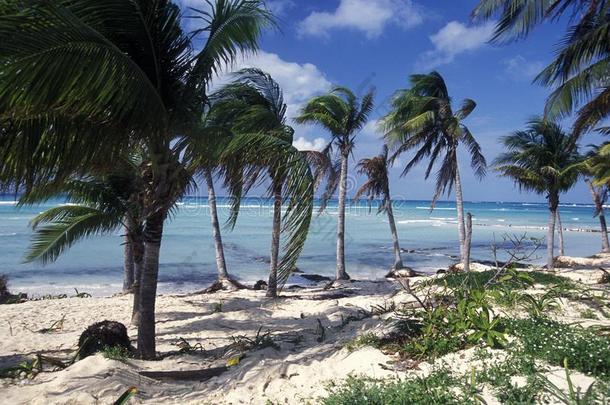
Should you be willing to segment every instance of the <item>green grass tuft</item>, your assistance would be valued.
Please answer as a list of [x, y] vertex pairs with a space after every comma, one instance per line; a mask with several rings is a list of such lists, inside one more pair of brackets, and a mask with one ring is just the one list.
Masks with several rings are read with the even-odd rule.
[[365, 378], [350, 377], [340, 385], [329, 387], [330, 395], [322, 400], [322, 404], [327, 405], [392, 405], [415, 404], [445, 405], [460, 404], [479, 404], [474, 398], [472, 392], [464, 392], [462, 384], [446, 371], [437, 371], [424, 378], [417, 377], [412, 379], [383, 381]]

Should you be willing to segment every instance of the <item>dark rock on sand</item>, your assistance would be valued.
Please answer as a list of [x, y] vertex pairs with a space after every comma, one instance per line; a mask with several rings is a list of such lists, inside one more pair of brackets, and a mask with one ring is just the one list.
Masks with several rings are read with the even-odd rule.
[[397, 269], [393, 269], [384, 277], [389, 278], [401, 278], [412, 277], [416, 275], [416, 273], [412, 268], [406, 267], [402, 267], [404, 268]]
[[259, 280], [254, 284], [253, 289], [256, 290], [266, 290], [268, 283], [263, 280]]
[[324, 276], [323, 276], [316, 274], [299, 274], [299, 276], [309, 281], [316, 282], [329, 281], [332, 279], [331, 278]]
[[101, 351], [107, 347], [121, 347], [128, 351], [132, 351], [132, 347], [127, 332], [127, 328], [121, 323], [114, 321], [106, 320], [90, 325], [81, 335], [78, 342], [79, 352], [79, 358], [81, 359]]

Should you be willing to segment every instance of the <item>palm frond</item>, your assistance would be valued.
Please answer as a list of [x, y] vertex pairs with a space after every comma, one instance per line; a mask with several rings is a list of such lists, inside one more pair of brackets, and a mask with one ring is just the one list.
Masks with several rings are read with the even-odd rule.
[[[69, 205], [51, 208], [34, 218], [31, 223], [35, 230], [32, 242], [25, 256], [25, 262], [38, 261], [44, 264], [55, 261], [63, 252], [79, 240], [94, 235], [105, 234], [115, 231], [122, 223], [122, 218], [111, 215], [91, 207]], [[46, 224], [41, 226], [42, 222]]]

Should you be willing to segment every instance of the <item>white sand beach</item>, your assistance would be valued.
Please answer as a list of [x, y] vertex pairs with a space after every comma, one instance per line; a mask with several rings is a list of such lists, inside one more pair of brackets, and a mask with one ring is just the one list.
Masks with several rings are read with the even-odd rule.
[[[351, 374], [380, 378], [405, 378], [411, 375], [424, 375], [442, 364], [447, 364], [454, 370], [467, 372], [481, 360], [471, 360], [473, 349], [447, 355], [433, 365], [426, 363], [406, 365], [396, 356], [371, 347], [363, 347], [350, 351], [344, 346], [359, 335], [371, 332], [381, 337], [392, 328], [387, 320], [393, 313], [371, 315], [372, 310], [415, 303], [396, 281], [352, 281], [327, 291], [320, 287], [286, 290], [278, 300], [265, 299], [263, 291], [220, 292], [215, 294], [163, 295], [157, 299], [157, 348], [163, 359], [158, 361], [144, 361], [129, 359], [124, 362], [107, 359], [100, 354], [86, 358], [61, 371], [40, 373], [31, 379], [4, 379], [0, 388], [4, 402], [16, 404], [96, 404], [113, 403], [128, 387], [137, 386], [138, 392], [132, 403], [254, 404], [271, 403], [315, 403], [317, 399], [326, 395], [326, 385], [333, 381], [339, 382]], [[115, 296], [104, 298], [75, 298], [35, 301], [3, 306], [0, 316], [0, 357], [3, 367], [39, 354], [68, 358], [74, 351], [80, 334], [89, 324], [106, 319], [130, 324], [131, 296]], [[226, 365], [239, 351], [234, 339], [243, 336], [254, 338], [259, 330], [261, 334], [268, 332], [276, 346], [253, 351], [247, 349], [240, 361], [218, 376], [205, 381], [161, 381], [139, 375], [140, 371], [198, 370]], [[602, 273], [597, 267], [610, 262], [606, 256], [593, 259], [564, 259], [578, 262], [580, 269], [559, 269], [556, 273], [588, 285], [596, 284]], [[579, 316], [584, 305], [562, 299], [560, 311], [553, 315], [565, 322], [582, 322], [610, 326], [610, 320], [601, 316], [595, 321]], [[182, 337], [192, 346], [200, 344], [203, 349], [179, 354], [177, 345]], [[562, 368], [550, 367], [549, 376], [562, 386], [566, 386]], [[62, 329], [48, 334], [37, 332], [65, 316]], [[593, 379], [577, 373], [572, 376], [574, 383], [586, 389]], [[502, 359], [502, 350], [494, 350], [493, 362]], [[129, 335], [133, 339], [137, 329], [129, 325]], [[414, 285], [425, 277], [416, 277], [410, 282]], [[493, 396], [488, 395], [488, 403], [495, 403]]]

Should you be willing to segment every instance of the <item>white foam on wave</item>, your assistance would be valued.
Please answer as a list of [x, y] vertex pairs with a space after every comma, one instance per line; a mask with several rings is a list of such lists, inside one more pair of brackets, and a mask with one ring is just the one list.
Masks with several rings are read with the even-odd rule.
[[10, 205], [12, 206], [17, 205], [18, 201], [0, 201], [0, 206], [3, 205]]
[[443, 226], [448, 224], [448, 223], [444, 221], [434, 220], [422, 219], [424, 220], [402, 220], [397, 222], [400, 224], [429, 224], [434, 227], [438, 227]]
[[[445, 207], [435, 207], [435, 208], [431, 210], [449, 210], [455, 211], [456, 209], [457, 208]], [[429, 207], [423, 207], [417, 206], [416, 209], [424, 210], [430, 210], [432, 209]]]
[[15, 236], [18, 234], [16, 233], [0, 233], [0, 237]]

